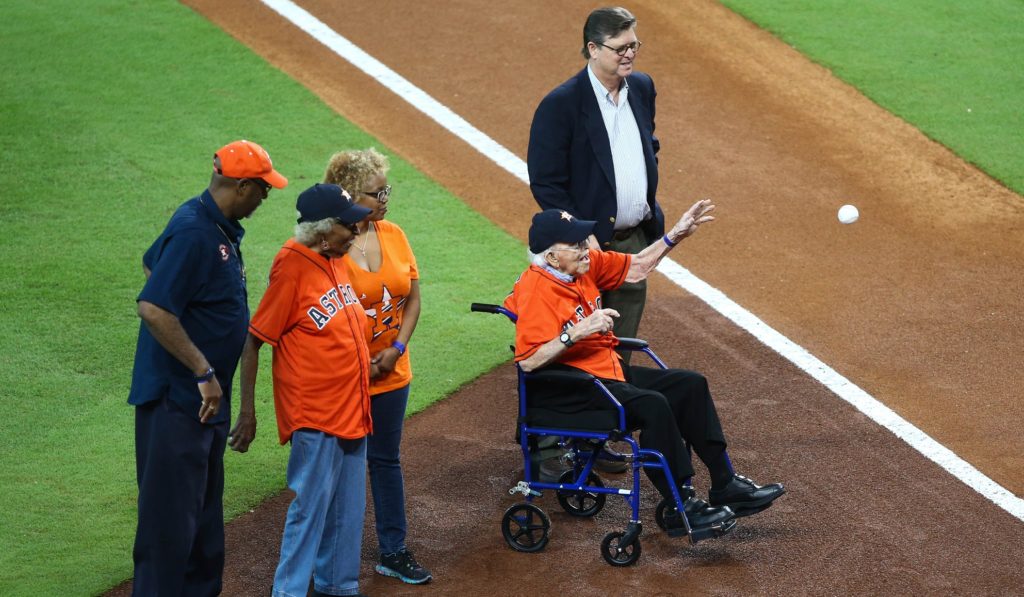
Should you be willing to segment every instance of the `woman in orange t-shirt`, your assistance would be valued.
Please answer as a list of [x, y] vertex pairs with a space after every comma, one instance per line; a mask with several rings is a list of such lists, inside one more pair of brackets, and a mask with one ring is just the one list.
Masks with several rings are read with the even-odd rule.
[[325, 175], [325, 182], [351, 189], [357, 203], [371, 210], [370, 215], [359, 224], [359, 235], [342, 261], [367, 317], [367, 338], [371, 359], [380, 373], [370, 380], [373, 433], [368, 437], [367, 458], [374, 504], [380, 558], [376, 568], [377, 573], [398, 578], [407, 583], [418, 584], [431, 581], [431, 573], [419, 565], [405, 544], [407, 526], [405, 512], [404, 484], [400, 460], [400, 442], [412, 375], [407, 348], [419, 317], [421, 304], [416, 260], [404, 232], [399, 226], [384, 219], [388, 211], [391, 188], [387, 183], [389, 164], [386, 157], [372, 149], [340, 152], [330, 158]]

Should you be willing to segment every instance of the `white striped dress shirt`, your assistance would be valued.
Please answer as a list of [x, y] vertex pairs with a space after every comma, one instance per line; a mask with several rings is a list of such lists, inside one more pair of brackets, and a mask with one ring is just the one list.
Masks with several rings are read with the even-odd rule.
[[614, 169], [617, 205], [617, 211], [614, 229], [619, 230], [636, 227], [650, 215], [650, 208], [647, 202], [647, 173], [640, 134], [635, 118], [628, 101], [629, 86], [624, 80], [618, 96], [618, 105], [613, 101], [611, 93], [602, 85], [588, 64], [588, 72], [609, 138]]

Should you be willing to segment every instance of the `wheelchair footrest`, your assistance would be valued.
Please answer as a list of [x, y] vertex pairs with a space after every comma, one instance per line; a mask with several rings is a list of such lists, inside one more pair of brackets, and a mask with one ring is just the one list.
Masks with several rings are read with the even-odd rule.
[[720, 537], [732, 531], [738, 522], [734, 519], [731, 519], [720, 525], [714, 525], [698, 529], [691, 529], [690, 538], [691, 544], [695, 544], [702, 540]]

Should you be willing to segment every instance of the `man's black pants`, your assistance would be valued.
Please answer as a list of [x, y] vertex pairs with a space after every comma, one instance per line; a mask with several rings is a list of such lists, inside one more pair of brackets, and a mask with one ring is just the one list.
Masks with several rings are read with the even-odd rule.
[[136, 460], [139, 491], [138, 506], [138, 524], [133, 554], [134, 564], [133, 596], [209, 596], [220, 595], [224, 562], [223, 492], [224, 484], [223, 460], [229, 423], [204, 425], [167, 397], [136, 407]]

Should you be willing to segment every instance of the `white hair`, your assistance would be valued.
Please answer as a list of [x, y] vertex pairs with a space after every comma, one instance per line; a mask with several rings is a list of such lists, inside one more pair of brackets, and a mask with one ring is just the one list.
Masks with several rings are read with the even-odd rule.
[[319, 236], [325, 235], [331, 231], [336, 220], [333, 218], [326, 218], [318, 221], [308, 222], [300, 222], [296, 224], [294, 232], [295, 239], [298, 243], [310, 246], [314, 244]]
[[534, 253], [527, 248], [527, 257], [531, 264], [541, 267], [543, 267], [550, 264], [545, 260], [547, 255], [553, 252], [553, 246], [538, 253]]

